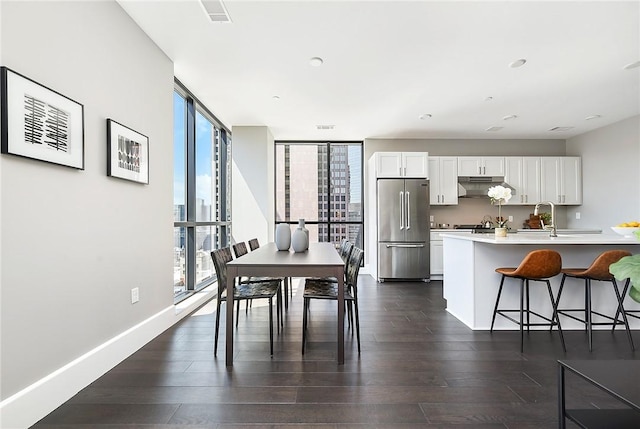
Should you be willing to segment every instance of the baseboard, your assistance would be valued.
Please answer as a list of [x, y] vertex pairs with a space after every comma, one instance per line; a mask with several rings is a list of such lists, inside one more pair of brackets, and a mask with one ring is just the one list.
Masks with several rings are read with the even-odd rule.
[[47, 415], [84, 388], [121, 362], [161, 333], [213, 297], [215, 289], [210, 286], [177, 306], [170, 306], [78, 358], [0, 403], [0, 429], [17, 429], [28, 428]]

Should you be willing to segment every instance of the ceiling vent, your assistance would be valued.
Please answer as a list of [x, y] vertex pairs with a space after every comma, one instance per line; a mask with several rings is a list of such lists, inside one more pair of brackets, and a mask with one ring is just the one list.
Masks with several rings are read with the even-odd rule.
[[199, 0], [204, 9], [207, 15], [212, 22], [225, 23], [231, 23], [232, 21], [222, 0]]
[[574, 128], [575, 127], [569, 126], [559, 126], [557, 127], [552, 128], [548, 131], [568, 131]]
[[497, 126], [493, 126], [488, 128], [484, 131], [486, 131], [494, 132], [502, 130], [504, 127]]
[[319, 130], [333, 130], [335, 127], [335, 125], [318, 125], [315, 127]]

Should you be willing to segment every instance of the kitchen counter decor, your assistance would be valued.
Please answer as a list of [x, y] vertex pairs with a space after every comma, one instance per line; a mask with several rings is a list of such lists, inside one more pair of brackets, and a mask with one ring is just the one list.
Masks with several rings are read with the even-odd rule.
[[501, 215], [501, 205], [508, 202], [512, 196], [511, 189], [499, 185], [489, 188], [488, 193], [487, 193], [491, 200], [491, 204], [498, 204], [498, 216], [496, 220], [495, 237], [506, 237], [507, 233], [507, 229], [506, 226], [507, 222]]

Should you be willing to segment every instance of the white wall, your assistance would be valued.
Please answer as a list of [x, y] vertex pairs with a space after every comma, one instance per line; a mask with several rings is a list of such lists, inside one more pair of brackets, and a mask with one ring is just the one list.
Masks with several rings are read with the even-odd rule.
[[[608, 227], [627, 221], [640, 220], [640, 139], [640, 116], [635, 116], [567, 140], [567, 154], [582, 156], [583, 186], [583, 204], [579, 207], [568, 208], [567, 213], [568, 226], [577, 228], [593, 226], [601, 227], [603, 232], [612, 233]], [[575, 212], [580, 212], [580, 220], [575, 219]]]
[[[3, 400], [17, 393], [132, 327], [172, 306], [173, 225], [173, 159], [172, 124], [173, 64], [114, 1], [68, 2], [2, 2], [0, 49], [2, 64], [83, 104], [84, 116], [85, 167], [82, 171], [9, 155], [0, 156], [1, 211], [0, 219], [2, 267], [0, 296], [1, 362], [0, 392]], [[150, 184], [143, 185], [106, 176], [106, 118], [111, 118], [148, 136], [150, 143]], [[139, 287], [141, 301], [131, 305], [130, 289]]]
[[232, 196], [233, 236], [236, 241], [247, 241], [253, 238], [258, 238], [261, 244], [274, 240], [274, 140], [269, 128], [262, 126], [233, 126], [232, 131]]

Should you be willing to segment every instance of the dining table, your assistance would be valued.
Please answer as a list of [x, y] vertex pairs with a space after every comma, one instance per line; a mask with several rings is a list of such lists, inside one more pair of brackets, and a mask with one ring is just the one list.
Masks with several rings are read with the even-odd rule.
[[[227, 291], [233, 290], [236, 277], [253, 276], [284, 277], [336, 277], [338, 284], [337, 345], [337, 364], [344, 364], [344, 313], [345, 309], [344, 296], [344, 272], [345, 264], [334, 245], [328, 242], [310, 243], [307, 250], [303, 252], [295, 252], [291, 250], [278, 250], [274, 242], [270, 242], [246, 254], [227, 263]], [[226, 366], [232, 366], [234, 354], [234, 303], [233, 294], [229, 293], [227, 297], [226, 326]]]

